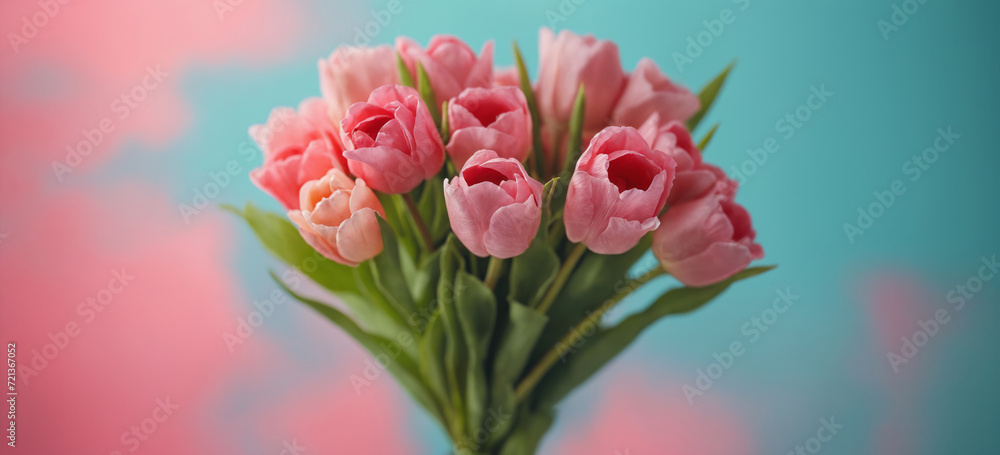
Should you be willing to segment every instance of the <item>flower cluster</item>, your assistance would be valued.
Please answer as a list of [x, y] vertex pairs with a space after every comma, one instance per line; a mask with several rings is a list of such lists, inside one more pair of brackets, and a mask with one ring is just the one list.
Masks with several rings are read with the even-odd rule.
[[[487, 43], [478, 54], [458, 37], [435, 36], [425, 48], [407, 38], [399, 38], [394, 47], [342, 47], [319, 63], [322, 97], [305, 100], [298, 109], [276, 108], [267, 124], [251, 127], [251, 134], [265, 152], [264, 165], [250, 174], [254, 183], [283, 204], [305, 240], [325, 257], [352, 267], [379, 254], [383, 247], [376, 216], [386, 216], [378, 194], [410, 196], [430, 185], [441, 185], [451, 231], [473, 255], [505, 259], [523, 254], [537, 234], [546, 209], [546, 220], [561, 220], [566, 239], [597, 254], [612, 255], [627, 252], [651, 231], [653, 251], [665, 270], [687, 285], [703, 286], [729, 277], [763, 256], [747, 211], [734, 201], [737, 185], [717, 167], [705, 162], [685, 123], [702, 108], [699, 97], [667, 78], [651, 60], [642, 58], [630, 74], [623, 69], [615, 43], [544, 28], [540, 33], [538, 81], [522, 81], [518, 68], [493, 70], [493, 43]], [[556, 198], [565, 189], [563, 207], [549, 207], [542, 182], [551, 181]], [[424, 233], [424, 239], [432, 249], [441, 237]], [[421, 230], [426, 228], [418, 210], [414, 215]]]

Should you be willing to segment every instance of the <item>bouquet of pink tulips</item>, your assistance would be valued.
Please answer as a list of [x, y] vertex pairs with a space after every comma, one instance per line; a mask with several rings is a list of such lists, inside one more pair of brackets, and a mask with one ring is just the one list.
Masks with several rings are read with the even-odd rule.
[[[554, 407], [661, 317], [698, 309], [733, 283], [769, 269], [747, 267], [762, 256], [748, 212], [734, 201], [738, 184], [701, 157], [716, 128], [697, 143], [690, 135], [711, 105], [728, 73], [728, 68], [698, 95], [670, 81], [651, 60], [642, 59], [631, 73], [624, 72], [615, 43], [544, 28], [540, 34], [538, 79], [533, 83], [515, 45], [516, 67], [494, 71], [491, 42], [477, 54], [456, 37], [435, 36], [426, 48], [404, 37], [394, 47], [341, 48], [319, 63], [322, 97], [305, 100], [297, 109], [275, 108], [266, 125], [252, 126], [250, 133], [264, 151], [264, 165], [250, 174], [254, 183], [285, 206], [287, 218], [249, 206], [239, 211], [270, 251], [334, 294], [340, 302], [333, 306], [287, 291], [332, 321], [370, 351], [379, 367], [387, 370], [448, 433], [458, 454], [532, 454], [554, 419]], [[685, 285], [662, 293], [646, 308], [610, 325], [601, 319], [621, 300], [651, 280], [668, 273]], [[650, 271], [633, 267], [651, 248], [660, 265]], [[350, 379], [358, 390], [367, 386], [367, 379], [355, 376]]]

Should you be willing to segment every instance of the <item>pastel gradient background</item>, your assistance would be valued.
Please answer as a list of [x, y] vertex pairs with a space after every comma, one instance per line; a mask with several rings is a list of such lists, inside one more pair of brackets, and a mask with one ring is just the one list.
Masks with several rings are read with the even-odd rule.
[[[673, 78], [697, 90], [734, 58], [740, 61], [707, 124], [723, 122], [706, 156], [728, 170], [741, 167], [772, 136], [780, 147], [747, 176], [738, 200], [750, 209], [773, 272], [738, 285], [702, 311], [658, 323], [607, 369], [562, 404], [560, 419], [541, 449], [541, 454], [785, 454], [814, 437], [826, 418], [843, 425], [821, 453], [866, 454], [995, 454], [1000, 448], [996, 329], [1000, 280], [986, 281], [960, 311], [947, 295], [976, 276], [984, 259], [1000, 254], [999, 151], [994, 143], [1000, 111], [997, 2], [928, 0], [886, 39], [876, 23], [890, 20], [896, 0], [645, 2], [594, 0], [442, 1], [402, 0], [403, 10], [382, 26], [372, 21], [388, 3], [380, 0], [286, 1], [227, 0], [69, 1], [25, 42], [11, 44], [10, 33], [26, 36], [22, 19], [45, 11], [36, 0], [3, 0], [0, 6], [0, 304], [0, 342], [16, 342], [19, 364], [26, 365], [54, 339], [66, 341], [56, 356], [19, 383], [17, 450], [3, 445], [2, 453], [84, 454], [282, 454], [303, 446], [306, 454], [440, 454], [448, 451], [445, 437], [386, 375], [357, 395], [348, 378], [364, 371], [366, 354], [319, 316], [297, 303], [281, 304], [245, 342], [228, 348], [223, 337], [276, 289], [266, 272], [277, 266], [240, 221], [216, 207], [248, 201], [279, 210], [245, 175], [262, 160], [247, 136], [247, 126], [265, 121], [270, 109], [319, 94], [316, 61], [340, 45], [364, 40], [384, 44], [403, 34], [424, 42], [434, 33], [454, 33], [478, 49], [487, 38], [497, 40], [497, 65], [512, 63], [508, 42], [517, 40], [535, 68], [538, 27], [550, 25], [617, 41], [628, 69], [649, 55]], [[951, 319], [896, 372], [887, 357], [941, 308]], [[682, 390], [736, 340], [747, 349], [706, 391], [689, 402]], [[849, 239], [843, 229], [898, 178], [906, 188], [863, 235]], [[86, 158], [59, 177], [52, 168], [105, 118], [114, 126]], [[961, 137], [914, 181], [903, 169], [948, 127]], [[673, 59], [726, 8], [736, 19], [680, 69]], [[204, 210], [185, 219], [179, 210], [228, 166], [240, 169]], [[124, 443], [120, 435], [150, 416], [164, 398], [179, 406], [144, 442]], [[807, 102], [813, 87], [823, 87], [833, 95], [788, 137], [777, 122]], [[796, 295], [795, 304], [755, 339], [743, 327], [771, 306], [779, 291]], [[149, 67], [168, 73], [134, 107], [124, 108], [114, 100], [142, 84]], [[109, 294], [109, 281], [123, 269], [134, 278], [117, 294]], [[113, 297], [99, 314], [80, 310], [87, 298]], [[647, 303], [640, 293], [619, 314]]]

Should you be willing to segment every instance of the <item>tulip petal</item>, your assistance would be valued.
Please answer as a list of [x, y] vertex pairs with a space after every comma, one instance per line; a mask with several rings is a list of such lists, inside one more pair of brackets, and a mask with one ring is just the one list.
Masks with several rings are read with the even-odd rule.
[[483, 237], [485, 248], [490, 255], [503, 259], [517, 256], [526, 251], [536, 234], [540, 223], [541, 210], [534, 200], [528, 200], [521, 203], [516, 203], [502, 207], [495, 212], [490, 220], [489, 227]]
[[369, 208], [364, 208], [352, 214], [347, 220], [341, 223], [336, 233], [336, 244], [340, 254], [346, 260], [357, 264], [372, 258], [381, 252], [383, 248], [382, 238], [375, 211]]
[[704, 252], [673, 262], [663, 263], [664, 268], [682, 283], [689, 286], [704, 286], [712, 284], [727, 278], [749, 266], [753, 259], [749, 247], [733, 242], [712, 243]]

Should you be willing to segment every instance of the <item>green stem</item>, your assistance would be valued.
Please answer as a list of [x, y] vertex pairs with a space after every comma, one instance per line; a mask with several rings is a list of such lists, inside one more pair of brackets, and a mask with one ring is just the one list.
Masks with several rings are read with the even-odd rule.
[[562, 265], [555, 279], [537, 308], [540, 313], [545, 314], [549, 308], [554, 302], [564, 286], [574, 268], [587, 249], [586, 244], [578, 243]]
[[586, 326], [596, 326], [600, 319], [623, 299], [635, 290], [651, 280], [665, 273], [661, 267], [657, 268], [632, 281], [608, 300], [594, 312], [575, 326], [558, 342], [550, 349], [517, 386], [515, 390], [516, 403], [520, 404], [534, 388], [542, 378], [560, 358], [560, 350], [566, 346], [573, 346], [588, 333], [592, 333]]
[[409, 193], [404, 193], [402, 196], [416, 224], [427, 252], [430, 253], [434, 251], [434, 243], [425, 222], [422, 217], [416, 204], [412, 197]]
[[484, 284], [492, 290], [494, 288], [502, 273], [503, 269], [504, 260], [493, 256], [491, 256], [487, 269]]

